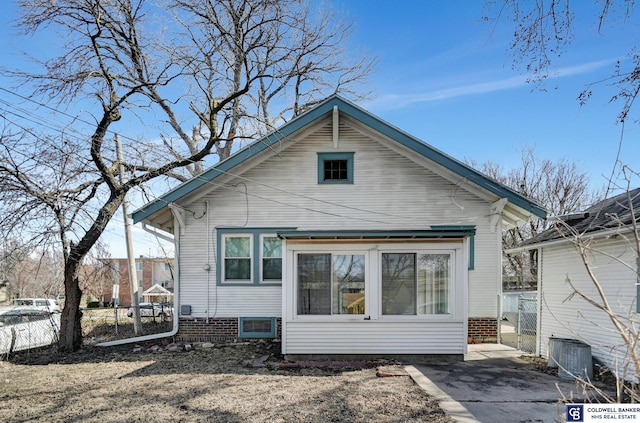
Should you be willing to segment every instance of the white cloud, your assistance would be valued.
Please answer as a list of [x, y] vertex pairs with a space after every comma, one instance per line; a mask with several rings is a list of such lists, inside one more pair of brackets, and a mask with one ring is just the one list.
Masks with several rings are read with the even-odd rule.
[[[373, 109], [396, 109], [405, 107], [413, 104], [443, 100], [463, 96], [488, 93], [516, 88], [524, 86], [528, 83], [530, 77], [521, 75], [511, 77], [497, 80], [480, 82], [452, 87], [438, 90], [419, 93], [405, 94], [394, 94], [382, 95], [367, 105]], [[548, 80], [589, 73], [614, 63], [618, 59], [609, 59], [607, 60], [595, 61], [579, 65], [561, 68], [548, 75]]]

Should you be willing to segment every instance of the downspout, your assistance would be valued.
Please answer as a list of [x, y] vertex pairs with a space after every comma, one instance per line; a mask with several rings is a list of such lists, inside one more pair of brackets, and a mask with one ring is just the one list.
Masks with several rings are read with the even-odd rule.
[[207, 230], [206, 234], [207, 242], [207, 261], [204, 266], [204, 268], [207, 274], [207, 315], [206, 322], [208, 326], [210, 317], [210, 279], [211, 269], [209, 264], [210, 256], [210, 246], [212, 241], [210, 238], [210, 230], [209, 207], [209, 200], [205, 201], [206, 207], [205, 213], [207, 221]]
[[174, 281], [174, 309], [172, 315], [173, 320], [172, 329], [168, 332], [147, 335], [124, 339], [105, 342], [97, 344], [97, 346], [106, 347], [146, 341], [175, 336], [178, 331], [179, 318], [178, 320], [179, 311], [175, 307], [181, 303], [179, 301], [180, 283], [179, 248], [180, 228], [179, 221], [176, 215], [176, 211], [171, 207], [172, 214], [174, 215], [174, 222], [178, 223], [178, 225], [174, 225], [176, 228], [173, 239], [149, 229], [143, 223], [143, 229], [148, 232], [170, 242], [174, 243], [175, 258]]

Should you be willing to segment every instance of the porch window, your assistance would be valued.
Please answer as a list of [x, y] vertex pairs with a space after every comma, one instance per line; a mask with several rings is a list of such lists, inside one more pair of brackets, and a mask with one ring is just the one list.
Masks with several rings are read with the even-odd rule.
[[327, 254], [298, 254], [297, 259], [298, 289], [298, 300], [297, 309], [299, 315], [330, 315], [353, 314], [365, 314], [364, 298], [365, 294], [365, 254]]
[[250, 235], [227, 235], [223, 237], [224, 261], [224, 281], [242, 281], [251, 282], [251, 260], [252, 240]]
[[393, 253], [383, 253], [381, 257], [382, 275], [382, 315], [418, 315], [451, 314], [451, 254]]

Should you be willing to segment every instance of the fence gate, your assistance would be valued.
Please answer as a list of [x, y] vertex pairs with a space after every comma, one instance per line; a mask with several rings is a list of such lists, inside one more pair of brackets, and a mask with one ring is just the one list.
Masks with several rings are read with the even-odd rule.
[[535, 353], [536, 351], [537, 317], [537, 300], [520, 296], [518, 300], [518, 315], [516, 332], [518, 341], [518, 349], [526, 352]]

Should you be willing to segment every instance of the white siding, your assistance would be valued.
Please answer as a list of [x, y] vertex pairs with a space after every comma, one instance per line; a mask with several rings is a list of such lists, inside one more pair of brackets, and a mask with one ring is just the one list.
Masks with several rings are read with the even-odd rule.
[[[430, 248], [429, 242], [414, 244], [380, 244], [340, 245], [333, 248], [348, 251], [358, 247], [367, 252], [367, 268], [365, 280], [365, 315], [296, 315], [297, 305], [294, 266], [287, 266], [285, 290], [285, 300], [288, 310], [283, 323], [283, 352], [287, 354], [309, 354], [313, 352], [329, 354], [370, 354], [374, 353], [397, 354], [463, 354], [466, 346], [466, 322], [464, 305], [466, 277], [465, 260], [466, 254], [462, 250], [460, 243], [439, 244], [439, 248], [432, 251], [452, 253], [450, 314], [413, 316], [383, 315], [380, 304], [382, 290], [379, 271], [379, 255], [385, 252], [416, 250], [425, 251]], [[287, 245], [286, 261], [294, 262], [296, 253], [314, 251], [327, 251], [331, 244], [300, 245], [293, 243]]]
[[212, 311], [216, 316], [225, 317], [281, 317], [281, 300], [282, 296], [281, 291], [281, 287], [277, 286], [253, 287], [234, 287], [216, 286], [211, 296], [215, 297], [217, 293], [220, 300], [215, 304], [211, 306]]
[[[476, 228], [474, 270], [469, 272], [469, 317], [498, 317], [498, 297], [501, 290], [501, 276], [502, 272], [501, 263], [501, 235], [500, 230], [492, 232], [489, 226], [489, 222], [477, 222]], [[489, 214], [489, 207], [487, 204], [485, 214]]]
[[287, 323], [286, 354], [444, 354], [464, 354], [466, 346], [464, 342], [464, 322], [442, 322], [437, 324], [427, 323], [399, 322], [383, 322], [363, 321], [359, 322], [334, 324], [326, 323], [291, 322]]
[[[185, 213], [186, 229], [181, 238], [181, 304], [190, 304], [195, 318], [215, 314], [220, 317], [236, 317], [250, 312], [254, 316], [280, 316], [281, 298], [276, 294], [280, 287], [216, 287], [216, 227], [295, 227], [301, 230], [364, 230], [425, 229], [432, 225], [475, 225], [477, 230], [475, 238], [475, 270], [469, 272], [469, 317], [496, 317], [500, 269], [499, 234], [489, 227], [490, 211], [489, 203], [466, 190], [467, 180], [449, 181], [431, 169], [425, 159], [409, 158], [341, 122], [339, 149], [333, 148], [331, 119], [318, 123], [315, 131], [301, 140], [290, 136], [295, 142], [265, 161], [239, 175], [225, 175], [224, 187], [216, 180], [209, 193], [183, 206], [194, 214]], [[317, 152], [354, 152], [354, 183], [346, 185], [317, 184]], [[464, 338], [462, 322], [452, 334], [459, 343]], [[422, 342], [427, 343], [439, 336], [427, 331]], [[205, 200], [210, 204], [208, 215], [198, 219], [205, 208]], [[204, 264], [210, 264], [210, 271], [204, 271]]]
[[[581, 339], [591, 346], [593, 356], [617, 369], [624, 362], [625, 347], [619, 334], [615, 331], [611, 322], [606, 314], [576, 295], [572, 295], [572, 289], [567, 279], [580, 291], [600, 303], [601, 301], [581, 259], [572, 244], [567, 243], [562, 245], [544, 248], [542, 256], [541, 320], [539, 334], [541, 355], [548, 356], [548, 340], [551, 336], [563, 338]], [[589, 255], [592, 269], [603, 288], [608, 300], [614, 311], [624, 318], [635, 317], [636, 275], [634, 271], [620, 262], [625, 262], [633, 267], [635, 261], [633, 249], [620, 237], [609, 239], [598, 240], [593, 243], [594, 250]]]

